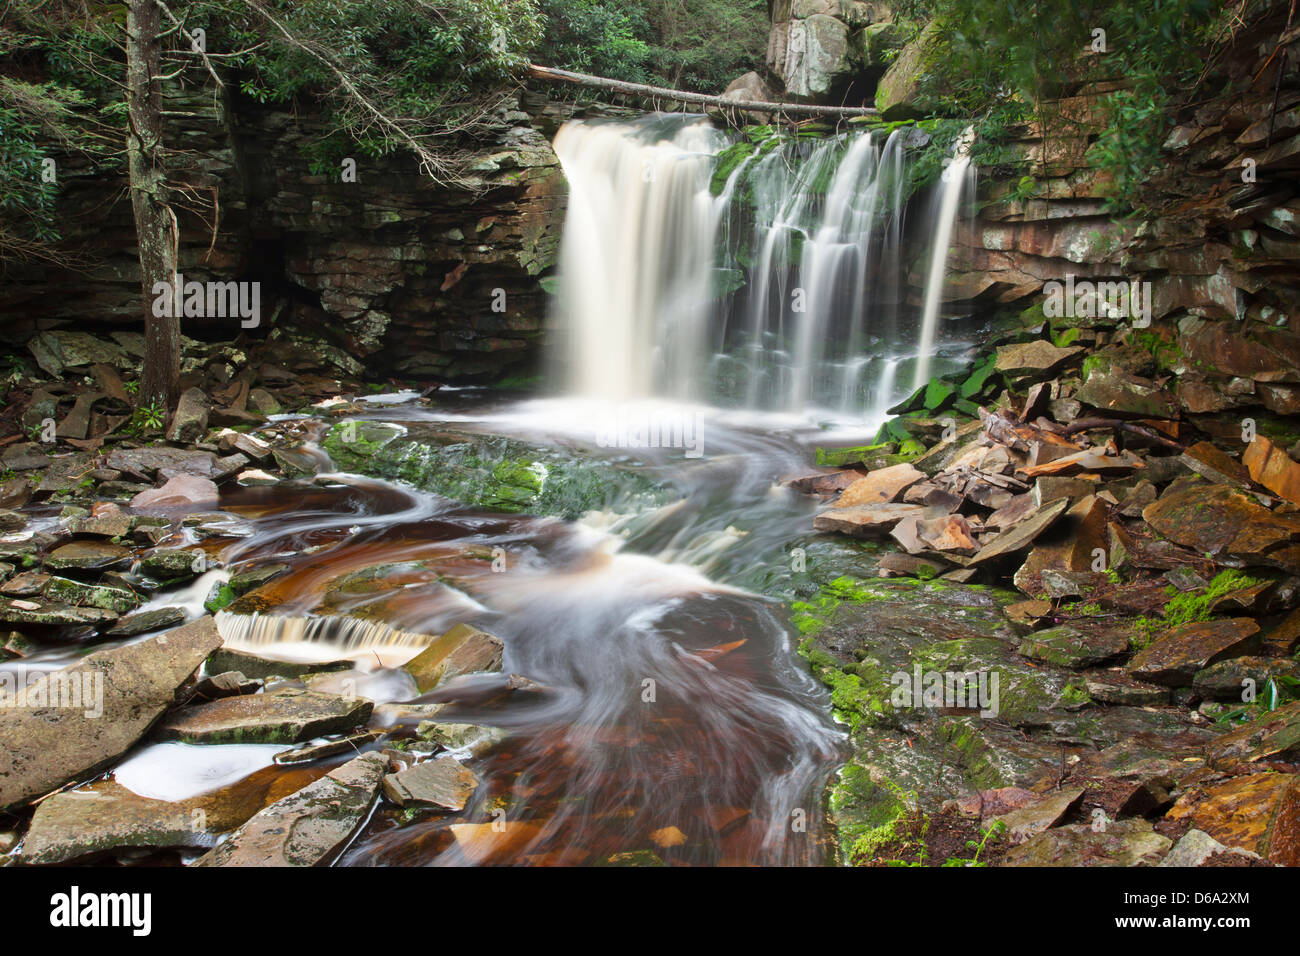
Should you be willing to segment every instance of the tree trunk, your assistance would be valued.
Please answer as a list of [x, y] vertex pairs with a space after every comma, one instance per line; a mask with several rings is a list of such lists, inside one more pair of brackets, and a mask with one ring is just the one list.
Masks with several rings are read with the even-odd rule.
[[166, 283], [171, 291], [175, 289], [177, 240], [174, 216], [167, 202], [162, 136], [163, 131], [161, 85], [155, 78], [159, 73], [161, 12], [154, 0], [129, 0], [126, 37], [129, 177], [141, 270], [146, 346], [140, 402], [161, 404], [170, 412], [179, 393], [180, 331], [174, 296], [167, 316], [155, 316], [153, 306], [158, 296], [153, 292], [156, 283]]
[[542, 80], [566, 82], [619, 93], [707, 106], [729, 111], [762, 112], [795, 115], [808, 115], [838, 117], [879, 117], [879, 111], [873, 108], [825, 106], [806, 104], [731, 100], [722, 97], [633, 83], [530, 64], [527, 70], [530, 76]]

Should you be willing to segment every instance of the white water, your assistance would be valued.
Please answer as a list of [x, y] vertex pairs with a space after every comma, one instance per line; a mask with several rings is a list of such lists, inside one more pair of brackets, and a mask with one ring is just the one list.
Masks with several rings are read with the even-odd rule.
[[962, 198], [973, 191], [973, 173], [967, 153], [969, 143], [964, 137], [958, 146], [957, 154], [945, 171], [934, 225], [918, 351], [918, 361], [912, 386], [915, 390], [930, 380], [931, 358], [936, 339], [950, 245]]
[[[556, 136], [555, 147], [570, 182], [570, 203], [560, 255], [560, 277], [554, 324], [562, 339], [557, 372], [567, 394], [610, 404], [655, 398], [736, 406], [848, 422], [878, 419], [909, 384], [902, 362], [921, 384], [932, 374], [934, 352], [941, 343], [938, 293], [965, 184], [974, 177], [965, 156], [956, 160], [924, 231], [929, 277], [924, 315], [908, 310], [904, 240], [908, 159], [902, 134], [847, 133], [811, 141], [789, 137], [756, 152], [735, 168], [717, 197], [709, 190], [717, 154], [729, 144], [729, 136], [698, 120], [658, 116], [630, 123], [570, 122]], [[744, 288], [728, 293], [721, 282], [744, 275]]]

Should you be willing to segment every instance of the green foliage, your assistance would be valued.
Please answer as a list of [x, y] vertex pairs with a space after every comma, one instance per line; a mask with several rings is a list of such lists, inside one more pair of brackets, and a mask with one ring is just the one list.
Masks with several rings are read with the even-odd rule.
[[709, 93], [721, 92], [736, 76], [760, 67], [764, 58], [768, 29], [766, 0], [539, 0], [547, 21], [545, 38], [537, 49], [537, 58], [544, 64], [618, 79]]
[[152, 402], [148, 404], [137, 406], [126, 426], [126, 432], [138, 437], [152, 432], [161, 431], [166, 417], [166, 409], [161, 402]]
[[[1139, 189], [1159, 162], [1162, 143], [1169, 129], [1170, 105], [1196, 91], [1204, 58], [1188, 52], [1212, 41], [1229, 13], [1209, 0], [1152, 0], [1139, 4], [1118, 0], [903, 0], [894, 9], [902, 18], [935, 20], [936, 40], [918, 91], [944, 115], [974, 117], [982, 127], [992, 121], [994, 129], [979, 128], [980, 138], [999, 143], [998, 126], [1036, 118], [1049, 141], [1054, 129], [1068, 129], [1072, 120], [1046, 114], [1046, 101], [1073, 93], [1080, 83], [1121, 73], [1131, 82], [1126, 89], [1109, 94], [1102, 103], [1108, 124], [1091, 150], [1089, 159], [1113, 177], [1112, 208], [1121, 214], [1137, 207]], [[1106, 50], [1092, 50], [1098, 29], [1105, 31]], [[936, 170], [924, 170], [921, 185], [934, 181]], [[975, 158], [982, 169], [990, 164]], [[1022, 181], [1025, 196], [1030, 187]]]

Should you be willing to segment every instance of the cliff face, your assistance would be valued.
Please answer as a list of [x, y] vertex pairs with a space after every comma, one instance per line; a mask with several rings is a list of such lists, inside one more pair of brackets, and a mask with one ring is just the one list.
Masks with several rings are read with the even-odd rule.
[[[249, 334], [282, 341], [286, 352], [318, 358], [322, 368], [455, 381], [493, 379], [527, 366], [537, 354], [548, 298], [537, 279], [554, 264], [564, 209], [564, 180], [548, 139], [562, 114], [539, 96], [499, 111], [490, 136], [474, 145], [472, 189], [437, 188], [404, 153], [373, 159], [358, 154], [355, 181], [345, 181], [341, 170], [315, 175], [302, 148], [324, 134], [320, 118], [240, 102], [216, 110], [211, 95], [179, 93], [169, 96], [169, 140], [180, 152], [172, 166], [172, 178], [190, 187], [178, 210], [182, 229], [181, 270], [186, 280], [261, 281], [261, 325]], [[61, 231], [79, 257], [65, 269], [47, 265], [10, 267], [0, 299], [0, 322], [21, 337], [49, 328], [139, 329], [141, 301], [133, 222], [124, 180], [93, 177], [68, 161], [60, 203]], [[236, 321], [189, 319], [182, 322], [184, 334], [197, 338], [233, 337]]]
[[[1035, 186], [1028, 198], [1014, 197], [1015, 182], [992, 183], [975, 225], [953, 257], [948, 292], [956, 308], [1028, 308], [1023, 316], [1026, 327], [1042, 324], [1045, 286], [1052, 281], [1141, 283], [1150, 296], [1150, 325], [1105, 315], [1046, 316], [1055, 335], [1070, 327], [1082, 329], [1076, 344], [1099, 346], [1143, 340], [1186, 414], [1208, 414], [1255, 406], [1286, 415], [1300, 413], [1300, 200], [1296, 183], [1300, 164], [1300, 71], [1296, 56], [1273, 56], [1284, 30], [1285, 12], [1242, 31], [1225, 66], [1231, 80], [1220, 93], [1177, 116], [1178, 124], [1165, 143], [1162, 167], [1144, 187], [1145, 213], [1120, 223], [1105, 208], [1106, 177], [1084, 157], [1102, 127], [1101, 95], [1123, 82], [1094, 84], [1055, 104], [1049, 124], [1027, 128], [1015, 148], [1029, 163]], [[1281, 62], [1289, 64], [1273, 108]]]

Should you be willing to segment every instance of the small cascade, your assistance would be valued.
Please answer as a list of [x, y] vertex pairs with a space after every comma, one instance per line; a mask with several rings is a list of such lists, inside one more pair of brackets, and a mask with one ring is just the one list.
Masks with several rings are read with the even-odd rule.
[[264, 649], [273, 647], [278, 653], [290, 648], [300, 649], [319, 644], [322, 654], [348, 653], [386, 647], [403, 647], [417, 650], [428, 645], [434, 639], [432, 635], [401, 630], [382, 622], [349, 616], [324, 616], [252, 614], [235, 614], [222, 611], [216, 617], [218, 630], [228, 646]]

